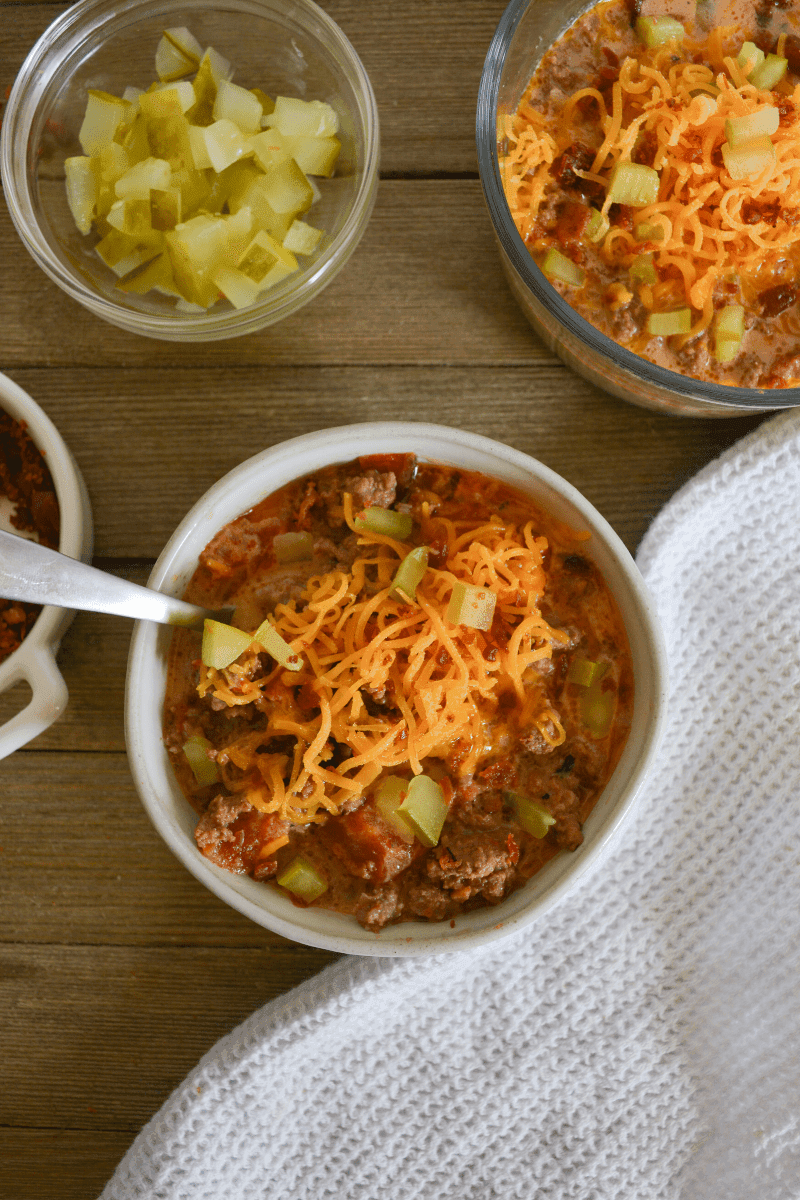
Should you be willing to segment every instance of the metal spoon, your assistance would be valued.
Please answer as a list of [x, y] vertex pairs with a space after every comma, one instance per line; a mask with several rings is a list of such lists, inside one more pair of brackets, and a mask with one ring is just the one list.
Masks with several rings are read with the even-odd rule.
[[0, 596], [7, 599], [81, 610], [113, 614], [178, 626], [194, 626], [202, 624], [205, 618], [225, 619], [224, 614], [205, 609], [114, 576], [22, 537], [0, 530]]

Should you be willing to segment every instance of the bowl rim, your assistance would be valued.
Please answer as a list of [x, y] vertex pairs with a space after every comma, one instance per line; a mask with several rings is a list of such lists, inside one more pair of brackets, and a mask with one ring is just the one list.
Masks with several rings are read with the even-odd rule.
[[[377, 192], [380, 152], [380, 127], [378, 109], [371, 82], [357, 51], [337, 23], [312, 0], [293, 0], [288, 10], [293, 19], [306, 15], [319, 23], [329, 41], [324, 43], [313, 37], [325, 58], [332, 60], [334, 46], [346, 67], [350, 86], [356, 99], [364, 137], [364, 151], [356, 191], [340, 230], [299, 272], [263, 294], [265, 299], [244, 309], [156, 315], [112, 301], [87, 277], [71, 271], [53, 251], [36, 217], [34, 198], [36, 184], [27, 169], [27, 144], [40, 107], [27, 93], [30, 81], [51, 75], [56, 68], [48, 65], [56, 46], [78, 55], [81, 50], [81, 30], [95, 29], [99, 20], [109, 27], [159, 15], [167, 24], [171, 11], [184, 13], [191, 8], [219, 10], [219, 0], [151, 0], [121, 7], [115, 0], [80, 0], [54, 19], [31, 48], [19, 70], [6, 103], [0, 133], [0, 165], [10, 217], [24, 245], [39, 266], [67, 295], [104, 320], [141, 335], [179, 341], [242, 336], [289, 316], [318, 295], [335, 278], [357, 246], [370, 219]], [[222, 0], [222, 4], [271, 16], [269, 6], [275, 0]]]
[[[727, 407], [761, 412], [800, 406], [800, 388], [773, 389], [726, 386], [695, 379], [661, 367], [635, 354], [601, 332], [577, 312], [552, 285], [533, 259], [515, 225], [505, 198], [498, 158], [498, 102], [501, 79], [507, 53], [521, 23], [537, 0], [510, 0], [498, 24], [487, 52], [479, 85], [476, 115], [476, 143], [479, 173], [485, 200], [496, 236], [515, 271], [534, 296], [579, 343], [626, 372], [635, 379], [680, 397], [708, 404], [710, 417], [714, 410]], [[588, 0], [573, 20], [594, 6], [597, 0]]]
[[[24, 744], [53, 722], [63, 710], [67, 700], [66, 689], [55, 665], [54, 656], [63, 635], [75, 616], [75, 610], [44, 605], [33, 626], [20, 645], [0, 665], [0, 691], [4, 691], [19, 680], [26, 679], [35, 693], [28, 707], [0, 728], [0, 757]], [[24, 421], [32, 440], [44, 457], [54, 482], [60, 513], [59, 552], [88, 563], [92, 557], [93, 531], [90, 499], [81, 472], [70, 450], [54, 423], [28, 393], [5, 374], [0, 373], [0, 406], [15, 420]], [[40, 720], [30, 714], [23, 722], [26, 713], [39, 709]], [[17, 722], [15, 735], [8, 732], [12, 721]]]
[[[190, 833], [197, 818], [176, 783], [161, 736], [161, 713], [168, 629], [137, 622], [131, 640], [125, 694], [125, 725], [130, 769], [142, 803], [159, 834], [185, 867], [215, 895], [255, 922], [294, 941], [343, 953], [385, 957], [410, 956], [465, 950], [508, 935], [540, 918], [608, 855], [640, 792], [658, 749], [666, 714], [667, 684], [666, 652], [654, 604], [628, 550], [595, 508], [574, 487], [536, 459], [489, 438], [445, 426], [410, 422], [370, 422], [316, 431], [275, 445], [244, 461], [212, 486], [179, 524], [154, 567], [148, 586], [180, 595], [194, 569], [199, 552], [218, 529], [282, 485], [328, 463], [343, 462], [390, 445], [394, 453], [413, 449], [423, 457], [493, 474], [493, 469], [532, 493], [563, 517], [577, 519], [595, 535], [594, 559], [620, 573], [610, 584], [625, 614], [636, 673], [634, 719], [627, 746], [589, 821], [594, 825], [585, 846], [566, 858], [561, 854], [496, 909], [479, 909], [450, 923], [405, 922], [387, 927], [377, 935], [361, 928], [354, 919], [320, 909], [295, 907], [275, 890], [221, 870], [200, 854]], [[555, 862], [559, 868], [543, 878]]]

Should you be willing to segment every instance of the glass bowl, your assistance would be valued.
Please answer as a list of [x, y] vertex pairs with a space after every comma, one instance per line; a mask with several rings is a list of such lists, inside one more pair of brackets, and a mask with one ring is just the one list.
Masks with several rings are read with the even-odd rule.
[[498, 162], [498, 120], [515, 110], [543, 54], [589, 5], [583, 0], [512, 0], [501, 19], [487, 54], [479, 89], [476, 130], [479, 171], [504, 270], [518, 304], [538, 335], [567, 365], [597, 387], [640, 406], [681, 415], [701, 417], [734, 416], [800, 406], [800, 388], [764, 389], [725, 386], [702, 381], [656, 366], [609, 339], [578, 314], [551, 285], [532, 258], [516, 228], [505, 198]]
[[[344, 265], [363, 234], [374, 204], [379, 166], [379, 134], [377, 109], [369, 79], [352, 45], [331, 19], [311, 0], [151, 0], [122, 5], [114, 0], [82, 0], [53, 21], [28, 55], [15, 82], [4, 112], [0, 159], [6, 199], [15, 226], [35, 261], [66, 293], [101, 318], [132, 332], [166, 340], [197, 342], [227, 338], [252, 332], [286, 317], [315, 297]], [[187, 26], [203, 46], [213, 46], [232, 63], [235, 81], [267, 92], [329, 102], [339, 115], [342, 148], [334, 177], [320, 181], [322, 196], [311, 210], [311, 220], [326, 232], [321, 251], [302, 261], [300, 270], [266, 292], [254, 305], [237, 311], [224, 299], [205, 313], [176, 312], [173, 299], [153, 291], [142, 298], [115, 290], [116, 278], [94, 251], [97, 234], [81, 235], [67, 206], [63, 160], [82, 153], [78, 138], [90, 87], [121, 95], [128, 85], [146, 88], [156, 79], [154, 55], [164, 29]]]
[[276, 887], [221, 869], [198, 851], [193, 832], [198, 817], [178, 785], [161, 733], [171, 628], [142, 621], [135, 625], [130, 648], [125, 701], [126, 737], [130, 769], [142, 802], [159, 834], [185, 867], [220, 899], [258, 924], [297, 942], [343, 953], [392, 957], [470, 950], [532, 924], [574, 891], [589, 871], [602, 869], [653, 764], [665, 718], [668, 689], [665, 648], [654, 604], [628, 551], [605, 520], [575, 488], [542, 463], [510, 447], [472, 433], [426, 423], [384, 422], [340, 427], [307, 434], [267, 449], [234, 468], [202, 497], [177, 528], [154, 567], [148, 586], [182, 596], [206, 544], [223, 526], [290, 481], [333, 463], [348, 462], [361, 455], [413, 452], [421, 458], [490, 475], [524, 491], [559, 520], [590, 531], [589, 551], [616, 599], [629, 637], [635, 682], [633, 718], [627, 744], [615, 769], [583, 827], [584, 843], [575, 851], [558, 854], [525, 884], [498, 905], [461, 914], [454, 922], [412, 920], [385, 926], [378, 934], [360, 927], [355, 917], [317, 907], [297, 907]]

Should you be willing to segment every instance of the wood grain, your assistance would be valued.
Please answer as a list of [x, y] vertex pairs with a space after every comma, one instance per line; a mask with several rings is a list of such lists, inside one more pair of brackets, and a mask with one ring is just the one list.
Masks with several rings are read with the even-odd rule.
[[373, 215], [362, 241], [343, 270], [316, 299], [293, 316], [263, 331], [227, 341], [188, 345], [142, 338], [108, 325], [68, 298], [41, 272], [21, 242], [7, 214], [0, 214], [0, 256], [17, 286], [0, 291], [0, 319], [3, 329], [3, 362], [8, 366], [176, 366], [186, 370], [247, 366], [420, 363], [437, 362], [473, 364], [552, 362], [553, 358], [529, 328], [505, 282], [479, 183], [471, 180], [396, 180], [381, 182]]

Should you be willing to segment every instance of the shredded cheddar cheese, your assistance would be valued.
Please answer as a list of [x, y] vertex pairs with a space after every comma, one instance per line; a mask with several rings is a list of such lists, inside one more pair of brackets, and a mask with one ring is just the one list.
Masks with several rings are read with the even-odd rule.
[[[758, 90], [730, 51], [737, 44], [733, 29], [718, 26], [703, 42], [687, 37], [682, 47], [673, 42], [626, 57], [611, 88], [611, 101], [594, 87], [581, 87], [567, 99], [555, 129], [533, 107], [530, 96], [516, 113], [503, 116], [499, 130], [505, 146], [500, 165], [509, 206], [520, 235], [531, 245], [537, 235], [537, 216], [554, 181], [553, 162], [587, 132], [587, 112], [592, 112], [599, 141], [590, 169], [575, 169], [575, 175], [606, 187], [617, 163], [638, 162], [651, 166], [659, 175], [657, 202], [635, 210], [635, 222], [659, 227], [663, 237], [642, 243], [629, 230], [613, 223], [595, 249], [606, 265], [628, 267], [641, 252], [651, 253], [661, 281], [672, 286], [666, 299], [692, 307], [693, 323], [686, 340], [708, 327], [712, 319], [714, 287], [726, 280], [757, 291], [757, 276], [767, 277], [800, 242], [800, 86], [783, 80], [770, 90]], [[721, 151], [727, 144], [726, 122], [777, 108], [781, 119], [776, 133], [768, 136], [775, 153], [751, 176], [736, 179], [727, 168]], [[658, 294], [642, 283], [637, 290], [646, 308], [658, 307]], [[608, 216], [612, 200], [607, 194], [600, 211]]]
[[[546, 538], [534, 534], [532, 520], [520, 528], [496, 515], [477, 528], [436, 515], [423, 505], [422, 544], [442, 538], [447, 548], [442, 565], [429, 567], [412, 603], [390, 597], [396, 568], [412, 546], [355, 526], [350, 495], [344, 494], [344, 519], [358, 538], [359, 553], [349, 570], [336, 570], [311, 578], [299, 600], [277, 605], [273, 617], [275, 628], [304, 662], [301, 671], [289, 673], [276, 665], [265, 675], [255, 646], [224, 670], [202, 666], [198, 690], [225, 707], [253, 702], [268, 718], [265, 730], [241, 735], [215, 755], [228, 791], [239, 792], [256, 808], [300, 824], [318, 822], [367, 789], [384, 771], [404, 767], [419, 775], [426, 758], [456, 754], [465, 772], [484, 756], [491, 737], [491, 722], [504, 694], [524, 704], [532, 724], [549, 746], [561, 745], [566, 735], [558, 715], [536, 682], [535, 662], [552, 656], [553, 646], [569, 642], [567, 633], [548, 624], [538, 607], [545, 585]], [[453, 586], [460, 580], [490, 590], [496, 595], [494, 623], [488, 632], [449, 623], [446, 614]], [[284, 735], [294, 747], [273, 752], [271, 742]], [[333, 763], [334, 746], [347, 748], [347, 756]], [[381, 713], [380, 698], [389, 693], [393, 705]]]

